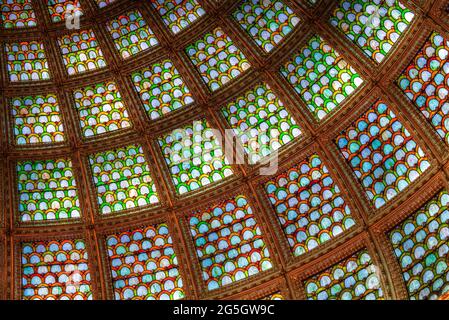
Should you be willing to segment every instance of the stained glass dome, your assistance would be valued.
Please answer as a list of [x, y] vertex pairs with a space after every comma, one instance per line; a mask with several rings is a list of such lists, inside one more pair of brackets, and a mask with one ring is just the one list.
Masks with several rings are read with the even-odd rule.
[[449, 0], [1, 0], [1, 159], [0, 272], [0, 299], [130, 300], [279, 299], [438, 299], [449, 295]]

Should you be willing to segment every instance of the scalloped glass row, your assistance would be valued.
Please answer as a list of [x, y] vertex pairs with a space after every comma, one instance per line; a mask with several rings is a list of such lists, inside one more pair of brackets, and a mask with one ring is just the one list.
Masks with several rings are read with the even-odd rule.
[[[203, 275], [204, 285], [211, 291], [272, 269], [270, 255], [247, 198], [241, 194], [215, 204], [209, 208], [193, 212], [185, 218], [190, 228], [193, 243]], [[139, 299], [178, 299], [186, 297], [172, 238], [169, 233], [169, 227], [165, 222], [105, 236], [105, 241], [114, 296], [116, 300]], [[449, 251], [447, 242], [449, 238], [449, 194], [443, 189], [421, 207], [388, 232], [392, 251], [397, 258], [411, 299], [435, 299], [449, 291], [449, 268], [447, 262]], [[92, 299], [91, 278], [86, 244], [83, 239], [58, 239], [21, 243], [22, 299]], [[301, 281], [305, 296], [309, 299], [325, 300], [330, 299], [357, 300], [362, 299], [383, 299], [382, 277], [376, 261], [365, 247]], [[265, 299], [282, 299], [282, 295], [275, 293]]]
[[[214, 205], [202, 212], [192, 212], [185, 222], [191, 229], [192, 240], [195, 245], [200, 265], [203, 271], [204, 284], [210, 291], [247, 278], [272, 268], [269, 252], [246, 196], [239, 195]], [[140, 299], [163, 300], [171, 300], [184, 298], [185, 294], [175, 247], [166, 222], [132, 230], [128, 230], [105, 236], [105, 241], [114, 297], [118, 300]], [[81, 239], [58, 239], [49, 241], [27, 242], [21, 243], [22, 255], [22, 299], [92, 299], [90, 275], [86, 243]], [[209, 243], [207, 239], [216, 239]]]

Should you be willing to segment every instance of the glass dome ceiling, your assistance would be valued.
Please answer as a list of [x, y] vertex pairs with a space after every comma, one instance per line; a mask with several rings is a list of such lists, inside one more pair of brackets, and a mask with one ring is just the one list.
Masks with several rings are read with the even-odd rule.
[[1, 16], [1, 152], [0, 171], [5, 178], [1, 183], [0, 299], [437, 299], [449, 293], [449, 117], [449, 37], [448, 0], [227, 0], [0, 0]]

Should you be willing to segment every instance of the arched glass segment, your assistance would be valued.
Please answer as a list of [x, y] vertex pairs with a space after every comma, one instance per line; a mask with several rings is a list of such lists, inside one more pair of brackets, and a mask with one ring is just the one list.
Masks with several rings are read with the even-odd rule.
[[265, 271], [271, 269], [272, 265], [267, 247], [263, 240], [261, 231], [255, 219], [251, 208], [246, 197], [241, 195], [232, 198], [214, 205], [204, 210], [200, 210], [189, 216], [189, 221], [191, 232], [202, 271], [203, 277], [208, 290], [214, 290]]
[[16, 166], [19, 208], [20, 221], [24, 222], [35, 221], [59, 221], [76, 218], [80, 218], [80, 206], [75, 178], [71, 160], [67, 159], [56, 159], [54, 160], [35, 160], [19, 161]]
[[222, 113], [240, 141], [249, 157], [249, 161], [253, 164], [258, 162], [264, 157], [269, 155], [283, 146], [301, 135], [301, 131], [296, 122], [285, 108], [283, 104], [267, 84], [260, 83], [231, 102], [221, 109]]
[[169, 169], [173, 183], [178, 194], [182, 194], [187, 193], [208, 185], [216, 183], [234, 174], [231, 167], [219, 143], [216, 130], [212, 130], [206, 120], [202, 119], [191, 124], [174, 130], [158, 139], [160, 147]]
[[162, 18], [164, 22], [170, 29], [174, 34], [176, 34], [185, 29], [190, 25], [196, 21], [205, 14], [204, 10], [197, 0], [150, 0], [153, 6], [158, 12]]
[[2, 0], [0, 4], [1, 13], [2, 27], [6, 29], [15, 28], [36, 27], [37, 23], [34, 10], [32, 5], [31, 0]]
[[336, 142], [343, 156], [351, 167], [366, 193], [373, 206], [377, 209], [383, 206], [407, 187], [430, 167], [430, 163], [423, 151], [417, 144], [409, 132], [390, 109], [385, 102], [379, 100], [371, 107], [353, 124], [337, 137]]
[[242, 52], [236, 47], [231, 39], [219, 28], [215, 28], [212, 32], [206, 34], [200, 39], [186, 47], [185, 51], [193, 64], [196, 68], [204, 81], [211, 91], [215, 91], [239, 76], [250, 68], [250, 64]]
[[381, 283], [376, 267], [373, 263], [368, 251], [364, 249], [347, 258], [335, 265], [322, 272], [313, 276], [305, 281], [304, 286], [306, 290], [306, 295], [309, 300], [384, 300], [383, 291], [381, 287]]
[[181, 76], [171, 60], [164, 60], [150, 66], [132, 73], [131, 78], [133, 82], [135, 89], [138, 93], [142, 102], [146, 112], [151, 120], [157, 119], [167, 114], [190, 104], [194, 102], [192, 95], [189, 89], [185, 84]]
[[290, 8], [281, 1], [245, 0], [233, 14], [234, 18], [240, 25], [263, 50], [268, 53], [275, 49], [282, 40], [299, 24], [300, 20]]
[[299, 256], [316, 248], [351, 228], [355, 223], [349, 207], [344, 200], [339, 188], [333, 180], [327, 168], [317, 154], [313, 154], [287, 171], [270, 180], [264, 184], [265, 191], [271, 204], [277, 215], [280, 224], [286, 236], [291, 249], [295, 256]]
[[65, 20], [69, 18], [79, 17], [83, 15], [83, 12], [81, 8], [79, 0], [46, 0], [47, 8], [51, 18], [52, 22], [60, 22]]
[[29, 242], [21, 243], [22, 299], [27, 300], [92, 300], [91, 279], [88, 263], [88, 255], [84, 240], [77, 239], [71, 240], [60, 240]]
[[99, 8], [103, 8], [109, 6], [111, 4], [116, 2], [116, 0], [95, 0], [95, 1]]
[[58, 44], [62, 53], [63, 61], [67, 71], [70, 76], [106, 67], [106, 63], [101, 49], [98, 44], [95, 36], [93, 30], [86, 30], [62, 36], [58, 38]]
[[92, 138], [116, 131], [125, 129], [131, 127], [131, 123], [129, 118], [128, 113], [116, 84], [112, 81], [110, 81], [87, 86], [73, 91], [74, 105], [78, 112], [79, 122], [83, 137], [88, 138]]
[[308, 40], [306, 45], [285, 64], [280, 69], [281, 73], [299, 95], [315, 118], [319, 121], [327, 117], [331, 111], [338, 108], [363, 82], [362, 78], [347, 61], [325, 41], [320, 36], [316, 35]]
[[339, 30], [351, 41], [356, 45], [363, 50], [364, 54], [376, 62], [381, 63], [387, 56], [404, 33], [408, 28], [415, 16], [413, 12], [407, 8], [399, 0], [340, 0], [339, 6], [335, 10], [329, 22]]
[[89, 155], [89, 162], [94, 183], [97, 193], [97, 200], [101, 214], [108, 214], [118, 212], [129, 209], [144, 207], [150, 205], [157, 204], [159, 201], [155, 186], [150, 173], [150, 169], [141, 145], [136, 144], [103, 152], [99, 152], [94, 154]]
[[51, 93], [47, 94], [32, 96], [14, 97], [9, 100], [9, 104], [13, 118], [14, 128], [14, 141], [16, 145], [32, 145], [41, 144], [60, 143], [65, 140], [64, 128], [57, 98], [55, 94]]
[[422, 207], [389, 232], [389, 237], [400, 266], [410, 299], [417, 300], [437, 299], [442, 295], [449, 292], [449, 218], [449, 195], [447, 191], [441, 191]]
[[158, 41], [153, 32], [147, 24], [138, 10], [133, 10], [135, 11], [128, 12], [107, 23], [107, 27], [114, 41], [116, 47], [123, 59], [126, 59], [134, 55], [158, 45]]
[[106, 240], [107, 250], [109, 258], [114, 291], [114, 296], [116, 300], [175, 300], [184, 298], [183, 282], [179, 272], [177, 257], [174, 251], [172, 239], [169, 233], [167, 224], [162, 223], [160, 224], [108, 236]]
[[415, 57], [413, 61], [401, 75], [398, 81], [399, 86], [405, 94], [427, 119], [435, 129], [441, 138], [449, 145], [449, 111], [447, 102], [449, 91], [449, 84], [447, 80], [449, 72], [449, 40], [437, 32], [433, 32], [422, 48]]
[[25, 42], [6, 43], [5, 48], [7, 59], [7, 69], [9, 76], [9, 81], [14, 82], [49, 80], [50, 78], [50, 74], [43, 43], [36, 41], [27, 41]]

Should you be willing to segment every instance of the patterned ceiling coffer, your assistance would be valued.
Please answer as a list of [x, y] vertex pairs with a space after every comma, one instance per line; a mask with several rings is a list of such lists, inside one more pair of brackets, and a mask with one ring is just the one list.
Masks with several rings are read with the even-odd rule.
[[373, 264], [372, 259], [366, 249], [360, 251], [326, 270], [306, 280], [304, 284], [308, 300], [384, 300], [384, 295], [376, 266]]
[[250, 68], [251, 65], [239, 48], [236, 47], [231, 39], [220, 28], [216, 28], [210, 33], [206, 34], [200, 39], [188, 46], [185, 50], [191, 61], [196, 68], [205, 83], [211, 91], [217, 90], [226, 84], [232, 81]]
[[422, 207], [397, 226], [389, 233], [389, 237], [400, 266], [404, 280], [406, 284], [410, 299], [417, 300], [437, 299], [442, 294], [449, 292], [449, 269], [448, 265], [449, 249], [448, 243], [449, 237], [449, 213], [448, 209], [449, 199], [449, 194], [445, 191], [441, 191]]
[[280, 224], [287, 238], [290, 248], [295, 256], [299, 256], [316, 248], [349, 229], [355, 224], [350, 208], [343, 199], [339, 188], [331, 177], [327, 168], [316, 153], [309, 157], [274, 179], [265, 183], [264, 188], [270, 202], [277, 215]]
[[159, 138], [158, 142], [170, 172], [173, 184], [178, 194], [182, 194], [190, 192], [220, 181], [232, 175], [233, 172], [220, 144], [212, 129], [205, 118], [198, 121], [194, 121], [192, 125], [188, 125], [177, 129]]
[[340, 0], [340, 5], [335, 11], [330, 20], [331, 24], [345, 34], [346, 37], [361, 49], [365, 55], [373, 60], [377, 63], [381, 63], [389, 54], [393, 49], [395, 44], [400, 40], [402, 35], [407, 29], [416, 15], [408, 9], [399, 0]]
[[449, 118], [448, 120], [449, 106], [447, 100], [449, 92], [449, 84], [448, 80], [449, 74], [449, 41], [437, 32], [433, 32], [422, 48], [414, 58], [413, 61], [401, 75], [398, 80], [398, 84], [404, 93], [421, 112], [424, 116], [431, 124], [444, 141], [449, 145]]
[[88, 256], [85, 241], [81, 239], [73, 240], [59, 240], [32, 242], [26, 242], [21, 244], [22, 281], [22, 300], [92, 300], [92, 295], [91, 276], [88, 264]]
[[173, 248], [172, 239], [169, 233], [168, 226], [164, 223], [139, 229], [108, 236], [106, 242], [113, 282], [114, 296], [115, 300], [175, 300], [184, 298], [183, 282], [179, 272], [177, 258]]
[[150, 169], [141, 145], [132, 145], [124, 147], [118, 148], [104, 152], [89, 155], [89, 161], [90, 167], [93, 177], [93, 181], [97, 191], [97, 202], [101, 214], [105, 214], [157, 204], [159, 200], [153, 180], [151, 176]]
[[189, 221], [191, 233], [195, 246], [197, 255], [202, 269], [203, 279], [206, 283], [208, 290], [214, 290], [257, 274], [272, 268], [269, 252], [253, 214], [252, 210], [245, 196], [239, 195], [215, 205], [203, 211], [196, 212], [190, 216]]
[[336, 142], [343, 156], [347, 161], [359, 181], [362, 185], [366, 194], [374, 207], [378, 209], [390, 201], [417, 179], [431, 166], [429, 160], [408, 131], [385, 102], [379, 100], [354, 123], [336, 138]]
[[338, 109], [345, 99], [352, 94], [363, 83], [363, 79], [343, 57], [338, 53], [325, 41], [320, 36], [316, 35], [309, 39], [306, 46], [302, 48], [300, 52], [296, 53], [293, 58], [281, 67], [280, 72], [300, 96], [304, 103], [306, 103], [309, 110], [318, 121], [325, 119], [334, 109]]

